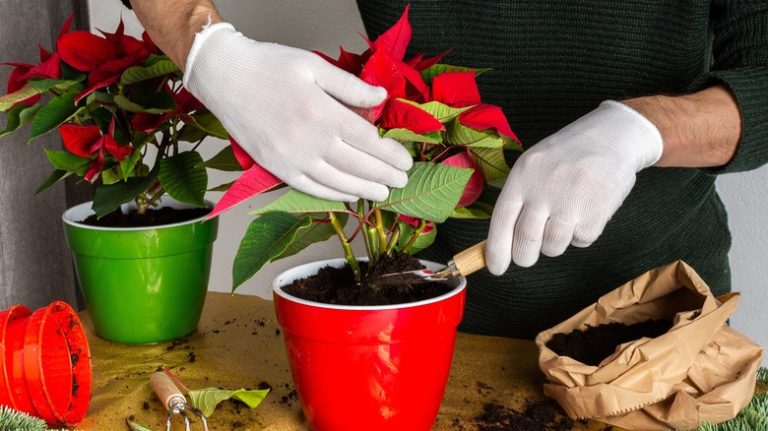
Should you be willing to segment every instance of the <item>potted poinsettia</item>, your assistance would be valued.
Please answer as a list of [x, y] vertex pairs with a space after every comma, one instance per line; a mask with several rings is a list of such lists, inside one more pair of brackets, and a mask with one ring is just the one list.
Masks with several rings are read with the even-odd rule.
[[[371, 84], [382, 85], [389, 91], [386, 102], [361, 114], [379, 127], [381, 135], [399, 140], [415, 158], [406, 187], [391, 190], [388, 198], [379, 202], [361, 200], [353, 204], [325, 200], [292, 190], [258, 210], [240, 245], [233, 267], [234, 289], [255, 274], [266, 263], [298, 253], [310, 244], [336, 236], [340, 240], [345, 257], [301, 265], [279, 275], [273, 285], [277, 315], [283, 330], [293, 376], [306, 417], [313, 430], [431, 430], [440, 405], [450, 367], [456, 331], [463, 312], [466, 282], [461, 276], [444, 283], [406, 285], [389, 283], [376, 275], [428, 266], [434, 270], [441, 266], [409, 257], [432, 243], [439, 223], [450, 217], [477, 218], [490, 217], [490, 205], [478, 201], [484, 186], [502, 180], [509, 171], [503, 151], [521, 149], [500, 107], [482, 103], [475, 78], [483, 71], [439, 63], [444, 56], [404, 58], [412, 34], [406, 10], [397, 23], [374, 41], [362, 55], [341, 50], [339, 59], [324, 58]], [[234, 152], [246, 171], [220, 200], [213, 214], [226, 210], [246, 198], [273, 188], [281, 182], [253, 161], [233, 142]], [[350, 245], [355, 238], [363, 242], [368, 256], [357, 258]]]
[[68, 209], [63, 216], [67, 239], [73, 252], [78, 277], [97, 334], [109, 340], [130, 343], [147, 343], [175, 339], [196, 329], [207, 288], [213, 241], [217, 234], [217, 220], [205, 220], [213, 205], [203, 199], [208, 185], [207, 168], [231, 170], [239, 168], [229, 148], [205, 162], [197, 150], [205, 136], [228, 137], [218, 120], [181, 86], [181, 71], [145, 36], [140, 40], [125, 34], [122, 22], [115, 32], [98, 35], [83, 31], [70, 31], [71, 17], [60, 31], [53, 53], [40, 47], [40, 64], [3, 63], [13, 67], [6, 96], [0, 97], [0, 111], [6, 112], [7, 124], [0, 136], [14, 132], [29, 124], [29, 142], [49, 132], [59, 131], [65, 149], [44, 149], [54, 171], [40, 188], [39, 192], [70, 176], [95, 186], [93, 201]]

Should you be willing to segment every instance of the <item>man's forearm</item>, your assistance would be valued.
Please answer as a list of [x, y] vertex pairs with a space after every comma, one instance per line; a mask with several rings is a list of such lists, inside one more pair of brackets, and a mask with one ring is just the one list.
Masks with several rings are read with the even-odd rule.
[[131, 0], [130, 2], [139, 20], [158, 47], [165, 53], [184, 71], [187, 55], [194, 39], [195, 34], [207, 23], [210, 15], [211, 22], [215, 23], [221, 20], [214, 6], [210, 0]]
[[655, 166], [666, 167], [713, 167], [725, 165], [734, 156], [741, 134], [741, 119], [739, 110], [735, 100], [729, 90], [722, 86], [715, 86], [689, 95], [679, 96], [653, 96], [624, 100], [623, 103], [633, 108], [654, 123], [661, 133], [664, 144], [663, 154]]

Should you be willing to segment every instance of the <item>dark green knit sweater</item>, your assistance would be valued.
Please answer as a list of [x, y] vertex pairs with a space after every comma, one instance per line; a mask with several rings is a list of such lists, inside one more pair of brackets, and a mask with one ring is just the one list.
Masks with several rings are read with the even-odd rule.
[[[525, 147], [532, 145], [596, 107], [602, 100], [694, 91], [722, 81], [734, 92], [742, 114], [743, 133], [736, 156], [727, 166], [713, 170], [649, 168], [639, 173], [634, 189], [593, 246], [583, 249], [570, 247], [561, 258], [542, 257], [535, 266], [525, 269], [513, 266], [504, 276], [496, 278], [485, 271], [470, 277], [464, 331], [526, 338], [572, 315], [608, 291], [650, 269], [681, 259], [693, 266], [718, 295], [731, 289], [728, 256], [730, 240], [725, 210], [715, 190], [716, 174], [754, 169], [768, 161], [768, 1], [686, 0], [505, 0], [410, 0], [413, 31], [412, 51], [434, 54], [453, 49], [445, 62], [472, 67], [490, 67], [495, 69], [479, 78], [483, 99], [502, 106]], [[488, 221], [450, 221], [438, 227], [438, 241], [424, 256], [444, 262], [454, 253], [486, 237]], [[400, 16], [407, 0], [358, 0], [369, 37], [376, 37]]]

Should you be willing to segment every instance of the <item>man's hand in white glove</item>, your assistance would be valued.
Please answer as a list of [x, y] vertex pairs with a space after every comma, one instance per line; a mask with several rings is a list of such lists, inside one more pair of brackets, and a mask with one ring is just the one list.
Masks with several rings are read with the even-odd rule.
[[513, 167], [496, 204], [491, 221], [486, 256], [488, 271], [497, 275], [505, 273], [512, 259], [518, 266], [527, 267], [535, 264], [541, 254], [552, 257], [561, 255], [569, 245], [584, 247], [591, 245], [601, 234], [606, 224], [620, 206], [634, 185], [637, 172], [657, 162], [662, 154], [663, 146], [661, 134], [654, 124], [630, 107], [615, 101], [605, 101], [596, 109], [540, 142], [522, 154]]
[[386, 99], [386, 89], [371, 86], [310, 52], [273, 43], [257, 42], [244, 36], [227, 23], [217, 23], [206, 28], [196, 35], [187, 59], [184, 82], [189, 91], [217, 116], [227, 130], [251, 157], [262, 166], [291, 186], [306, 193], [332, 200], [354, 201], [360, 197], [371, 200], [384, 200], [388, 195], [388, 187], [403, 187], [407, 182], [406, 171], [412, 166], [412, 159], [407, 150], [394, 140], [380, 138], [377, 128], [345, 106], [364, 108], [374, 107]]

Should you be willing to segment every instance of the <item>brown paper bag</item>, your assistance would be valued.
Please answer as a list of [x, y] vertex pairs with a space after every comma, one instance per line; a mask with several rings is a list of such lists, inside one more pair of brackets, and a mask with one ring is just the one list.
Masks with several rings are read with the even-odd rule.
[[[736, 308], [739, 296], [734, 294], [721, 302], [713, 296], [704, 281], [685, 263], [680, 261], [646, 273], [601, 297], [598, 301], [567, 320], [539, 334], [535, 339], [539, 350], [539, 365], [547, 379], [544, 389], [546, 395], [556, 400], [572, 418], [590, 418], [631, 430], [646, 431], [695, 428], [704, 420], [717, 423], [733, 418], [752, 398], [755, 388], [756, 373], [761, 363], [763, 352], [759, 345], [726, 325], [726, 321]], [[650, 319], [667, 319], [673, 322], [672, 329], [657, 338], [644, 338], [620, 345], [613, 354], [596, 366], [586, 365], [569, 357], [559, 356], [545, 346], [554, 334], [615, 322], [630, 324], [646, 321]]]

